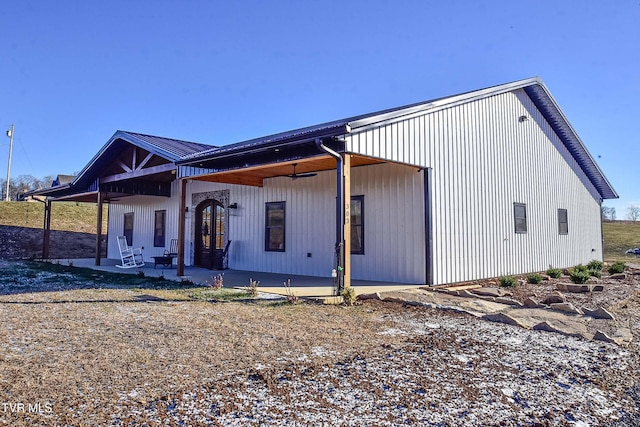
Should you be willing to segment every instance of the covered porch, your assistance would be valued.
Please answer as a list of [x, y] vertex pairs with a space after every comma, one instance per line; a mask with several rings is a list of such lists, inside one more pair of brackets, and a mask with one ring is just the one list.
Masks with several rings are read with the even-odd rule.
[[[171, 268], [159, 266], [155, 267], [153, 262], [146, 262], [144, 267], [132, 269], [122, 269], [115, 267], [121, 260], [102, 258], [99, 266], [93, 258], [70, 259], [59, 260], [60, 264], [72, 263], [74, 267], [86, 268], [113, 273], [130, 274], [144, 273], [145, 277], [161, 277], [178, 282], [187, 280], [197, 284], [212, 283], [212, 277], [218, 274], [224, 274], [224, 288], [239, 288], [248, 287], [250, 279], [260, 281], [259, 291], [279, 295], [287, 295], [283, 283], [290, 279], [292, 292], [299, 297], [326, 297], [335, 296], [334, 278], [328, 277], [323, 277], [283, 274], [229, 269], [220, 271], [190, 266], [184, 266], [184, 276], [177, 276], [175, 265]], [[394, 290], [417, 288], [425, 285], [358, 280], [352, 280], [351, 284], [357, 295]]]

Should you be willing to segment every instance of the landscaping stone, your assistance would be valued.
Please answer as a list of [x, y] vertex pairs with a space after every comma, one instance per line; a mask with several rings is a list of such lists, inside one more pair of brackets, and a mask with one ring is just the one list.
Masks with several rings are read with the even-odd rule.
[[482, 287], [484, 288], [475, 289], [471, 291], [474, 294], [480, 296], [497, 297], [501, 297], [505, 295], [504, 291], [498, 288], [488, 287]]
[[457, 295], [461, 297], [474, 298], [477, 296], [468, 290], [459, 290], [458, 292], [457, 290]]
[[568, 292], [577, 293], [587, 293], [592, 291], [593, 287], [593, 285], [589, 284], [568, 284], [567, 286], [567, 290]]
[[554, 310], [562, 311], [563, 312], [577, 315], [581, 315], [584, 314], [580, 309], [576, 308], [573, 304], [564, 302], [562, 303], [554, 303], [550, 304], [550, 308]]
[[600, 284], [597, 284], [593, 286], [593, 292], [600, 292], [604, 291], [604, 285]]
[[478, 295], [476, 295], [473, 297], [486, 301], [496, 302], [496, 298], [494, 297]]
[[556, 288], [560, 291], [575, 293], [584, 293], [591, 292], [595, 286], [591, 284], [573, 284], [561, 283], [557, 283]]
[[565, 335], [579, 337], [584, 337], [584, 333], [576, 330], [572, 328], [566, 328], [561, 325], [557, 324], [553, 324], [549, 322], [545, 321], [533, 326], [533, 330], [539, 330], [558, 333]]
[[562, 303], [566, 300], [564, 296], [561, 292], [555, 291], [553, 293], [542, 301], [543, 304], [548, 305], [555, 303]]
[[593, 337], [593, 340], [597, 340], [616, 344], [622, 346], [628, 346], [631, 342], [633, 337], [631, 331], [627, 328], [621, 328], [614, 332], [616, 333], [610, 335], [602, 331], [598, 330]]
[[615, 320], [615, 316], [605, 309], [601, 307], [595, 310], [592, 310], [588, 308], [583, 307], [582, 310], [584, 313], [584, 315], [599, 319]]
[[624, 273], [616, 273], [618, 274], [613, 274], [609, 276], [612, 279], [621, 280], [625, 280], [626, 278], [626, 274]]
[[615, 341], [605, 333], [599, 330], [594, 334], [593, 339], [594, 340], [602, 341], [610, 343], [615, 343]]
[[517, 326], [528, 329], [528, 326], [515, 318], [504, 313], [494, 313], [490, 314], [486, 314], [481, 318], [494, 322], [507, 324]]
[[534, 298], [528, 297], [524, 302], [524, 307], [531, 308], [542, 308], [546, 307], [545, 305], [538, 302], [533, 299]]
[[512, 306], [523, 307], [523, 304], [516, 300], [510, 298], [504, 297], [498, 297], [494, 300], [498, 303], [506, 304]]
[[364, 300], [379, 300], [381, 301], [382, 299], [378, 291], [374, 293], [368, 294], [363, 294], [357, 295], [356, 299], [361, 301]]

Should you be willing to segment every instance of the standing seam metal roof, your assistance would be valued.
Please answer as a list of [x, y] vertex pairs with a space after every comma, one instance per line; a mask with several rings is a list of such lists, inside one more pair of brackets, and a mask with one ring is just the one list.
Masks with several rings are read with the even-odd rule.
[[216, 147], [208, 144], [198, 143], [181, 140], [137, 133], [126, 131], [118, 131], [114, 137], [118, 136], [123, 137], [127, 135], [133, 138], [140, 140], [157, 148], [173, 155], [174, 159], [171, 160], [176, 160], [195, 153], [202, 152]]
[[272, 145], [282, 141], [287, 141], [291, 144], [321, 135], [325, 137], [339, 136], [354, 130], [360, 131], [370, 127], [401, 120], [413, 115], [440, 108], [446, 108], [518, 89], [524, 89], [560, 138], [599, 193], [603, 199], [619, 197], [599, 168], [581, 140], [564, 115], [540, 78], [535, 77], [500, 85], [417, 103], [311, 126], [254, 139], [190, 154], [183, 157], [177, 164], [192, 164], [213, 159], [226, 155], [241, 154], [246, 151]]

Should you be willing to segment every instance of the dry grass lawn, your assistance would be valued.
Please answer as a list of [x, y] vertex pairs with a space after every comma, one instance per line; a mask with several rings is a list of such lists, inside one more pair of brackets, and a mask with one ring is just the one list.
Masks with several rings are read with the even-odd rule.
[[[240, 371], [249, 375], [260, 364], [283, 369], [291, 356], [309, 354], [320, 341], [327, 352], [337, 351], [347, 344], [351, 352], [366, 354], [381, 343], [377, 332], [386, 323], [364, 307], [349, 309], [333, 306], [283, 305], [279, 303], [213, 303], [204, 301], [134, 302], [130, 290], [78, 291], [61, 292], [55, 295], [39, 294], [32, 298], [1, 297], [0, 316], [5, 320], [0, 345], [3, 350], [0, 362], [0, 393], [17, 402], [51, 404], [52, 414], [30, 419], [53, 425], [103, 425], [111, 421], [112, 414], [128, 414], [130, 410], [181, 390], [213, 382], [219, 374]], [[29, 424], [29, 414], [15, 414], [5, 419], [7, 425]], [[122, 422], [128, 426], [125, 415]]]
[[[47, 272], [36, 264], [0, 263], [0, 425], [20, 426], [159, 425], [461, 425], [562, 425], [576, 422], [597, 425], [637, 421], [634, 413], [640, 400], [640, 357], [635, 340], [629, 348], [483, 321], [467, 315], [372, 301], [355, 307], [325, 306], [313, 303], [287, 304], [280, 301], [248, 300], [246, 294], [205, 288], [185, 288], [153, 279], [131, 276], [121, 277], [58, 266]], [[640, 311], [640, 299], [636, 295], [619, 311]], [[639, 319], [637, 315], [626, 317], [636, 336]]]

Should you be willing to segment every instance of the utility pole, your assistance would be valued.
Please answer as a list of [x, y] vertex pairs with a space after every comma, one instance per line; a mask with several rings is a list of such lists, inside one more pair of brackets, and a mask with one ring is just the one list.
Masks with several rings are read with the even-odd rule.
[[12, 155], [13, 138], [14, 132], [14, 124], [12, 124], [10, 129], [6, 132], [7, 136], [10, 138], [10, 142], [7, 173], [6, 188], [6, 194], [5, 201], [9, 202], [10, 200], [10, 196], [9, 192], [10, 186], [10, 175]]

